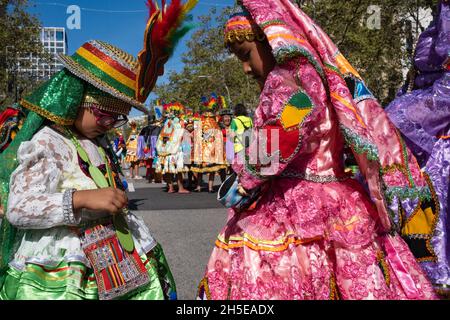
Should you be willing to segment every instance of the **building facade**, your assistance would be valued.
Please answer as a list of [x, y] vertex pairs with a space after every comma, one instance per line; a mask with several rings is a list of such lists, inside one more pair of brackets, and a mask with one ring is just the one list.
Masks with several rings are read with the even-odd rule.
[[[57, 53], [68, 54], [68, 44], [66, 31], [64, 27], [45, 27], [41, 29], [40, 40], [46, 52], [53, 56]], [[31, 61], [31, 64], [29, 68], [20, 68], [19, 73], [25, 73], [29, 76], [38, 81], [44, 81], [49, 79], [54, 74], [62, 69], [63, 65], [54, 57], [51, 58], [51, 62], [44, 61], [30, 54], [30, 56], [22, 58]]]

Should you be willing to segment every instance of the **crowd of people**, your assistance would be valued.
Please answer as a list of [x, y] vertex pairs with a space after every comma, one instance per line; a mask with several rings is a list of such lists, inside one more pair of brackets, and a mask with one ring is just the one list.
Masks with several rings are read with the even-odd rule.
[[[216, 176], [220, 177], [222, 184], [231, 172], [231, 164], [237, 153], [244, 151], [245, 138], [250, 139], [249, 134], [252, 127], [252, 119], [248, 115], [247, 108], [242, 104], [235, 105], [233, 109], [228, 107], [223, 96], [217, 96], [213, 94], [210, 99], [202, 98], [201, 107], [197, 113], [178, 102], [163, 105], [164, 114], [159, 120], [153, 115], [148, 117], [148, 124], [142, 128], [138, 128], [136, 122], [130, 122], [131, 131], [126, 142], [121, 131], [117, 130], [113, 144], [116, 155], [121, 161], [123, 168], [129, 168], [130, 178], [139, 180], [145, 178], [149, 183], [167, 183], [167, 193], [179, 193], [202, 192], [203, 174], [208, 176], [208, 192], [215, 193], [214, 182]], [[145, 177], [139, 176], [139, 167], [146, 167]]]
[[[176, 102], [165, 105], [165, 121], [152, 121], [139, 131], [134, 124], [127, 140], [118, 135], [113, 148], [106, 139], [106, 132], [125, 123], [132, 107], [146, 112], [144, 103], [164, 69], [177, 40], [190, 29], [182, 26], [183, 18], [197, 1], [174, 1], [160, 9], [149, 0], [150, 17], [145, 30], [144, 47], [137, 59], [118, 48], [101, 41], [88, 41], [71, 56], [59, 55], [65, 68], [38, 89], [1, 115], [0, 194], [2, 219], [0, 234], [0, 299], [176, 299], [176, 285], [163, 251], [141, 218], [128, 210], [126, 188], [121, 178], [121, 162], [130, 163], [131, 177], [137, 178], [141, 162], [147, 167], [147, 178], [159, 180], [158, 173], [166, 180], [169, 192], [187, 193], [183, 175], [187, 175], [194, 190], [200, 191], [203, 175], [208, 175], [208, 191], [213, 191], [214, 176], [233, 172], [231, 183], [224, 185], [223, 203], [230, 208], [227, 222], [218, 236], [197, 291], [197, 299], [268, 299], [323, 300], [327, 299], [434, 300], [450, 296], [448, 197], [450, 166], [449, 152], [450, 116], [450, 6], [449, 0], [440, 0], [434, 21], [419, 38], [409, 79], [390, 106], [384, 111], [357, 71], [346, 59], [326, 33], [291, 0], [242, 0], [224, 27], [225, 45], [242, 63], [243, 71], [257, 80], [261, 90], [260, 100], [252, 118], [248, 118], [242, 105], [235, 106], [233, 117], [217, 96], [203, 99], [199, 114]], [[246, 139], [246, 131], [251, 131], [251, 139]]]

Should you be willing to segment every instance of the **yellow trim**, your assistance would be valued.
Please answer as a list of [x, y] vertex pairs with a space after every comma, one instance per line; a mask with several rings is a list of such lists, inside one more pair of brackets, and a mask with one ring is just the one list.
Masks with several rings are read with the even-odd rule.
[[303, 44], [307, 43], [305, 40], [291, 35], [283, 33], [277, 33], [279, 34], [275, 34], [268, 36], [268, 40], [270, 41], [275, 39], [276, 38], [283, 38], [296, 41], [299, 43]]
[[73, 124], [75, 120], [73, 119], [65, 119], [50, 112], [46, 110], [42, 109], [42, 108], [27, 101], [22, 99], [20, 102], [21, 105], [26, 108], [33, 112], [34, 112], [47, 119], [60, 125], [67, 126], [67, 125], [71, 125]]
[[358, 120], [362, 125], [365, 129], [366, 127], [366, 126], [364, 122], [353, 105], [342, 97], [336, 92], [331, 92], [331, 97], [336, 99], [337, 100], [353, 112]]
[[333, 273], [330, 278], [330, 293], [329, 300], [340, 300], [336, 282], [336, 279]]
[[208, 283], [207, 277], [204, 277], [200, 282], [198, 289], [198, 291], [197, 296], [199, 297], [201, 289], [203, 286], [207, 300], [211, 300], [211, 295]]
[[246, 21], [236, 21], [228, 23], [227, 24], [227, 28], [228, 26], [243, 25], [249, 25], [249, 26], [251, 25], [250, 22]]
[[219, 237], [214, 244], [219, 248], [227, 250], [238, 248], [245, 246], [253, 250], [257, 251], [261, 251], [280, 252], [288, 249], [289, 245], [293, 244], [297, 246], [301, 245], [322, 239], [323, 238], [319, 236], [314, 238], [306, 239], [297, 239], [293, 237], [282, 240], [283, 243], [278, 245], [279, 246], [274, 246], [260, 245], [261, 241], [258, 243], [252, 243], [250, 239], [246, 238], [242, 240], [235, 243], [224, 243]]
[[377, 252], [377, 259], [380, 264], [382, 269], [383, 269], [382, 271], [385, 277], [385, 281], [387, 286], [390, 287], [391, 281], [389, 268], [385, 260], [385, 256], [383, 252], [381, 250]]
[[[254, 243], [260, 243], [270, 245], [276, 245], [283, 244], [286, 240], [286, 238], [293, 236], [295, 236], [296, 233], [292, 231], [288, 231], [283, 237], [283, 239], [277, 240], [270, 240], [258, 239], [254, 237], [247, 233], [245, 233], [241, 236], [229, 236], [228, 241], [238, 241], [249, 240]], [[221, 233], [218, 237], [219, 240], [225, 243], [227, 242], [222, 234]]]
[[360, 75], [359, 74], [348, 61], [343, 55], [342, 53], [339, 53], [335, 58], [336, 61], [339, 69], [342, 74], [345, 74], [350, 73], [354, 75], [360, 79], [362, 79]]
[[127, 76], [124, 75], [90, 52], [81, 46], [76, 53], [94, 65], [101, 70], [109, 75], [122, 84], [134, 91], [136, 86], [136, 81], [131, 79]]

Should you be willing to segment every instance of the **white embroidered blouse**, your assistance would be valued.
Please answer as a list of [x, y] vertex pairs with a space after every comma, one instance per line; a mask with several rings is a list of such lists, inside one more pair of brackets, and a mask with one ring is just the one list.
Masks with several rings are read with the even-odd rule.
[[[7, 216], [9, 222], [19, 229], [16, 241], [15, 255], [10, 265], [20, 270], [24, 269], [26, 263], [33, 263], [48, 266], [57, 266], [61, 261], [69, 262], [78, 261], [90, 265], [82, 249], [79, 237], [70, 227], [84, 222], [106, 217], [108, 213], [102, 214], [82, 210], [80, 217], [68, 217], [64, 214], [63, 205], [64, 191], [71, 189], [83, 190], [98, 189], [93, 180], [85, 175], [79, 166], [76, 148], [71, 141], [50, 127], [44, 127], [29, 141], [21, 144], [17, 154], [19, 165], [11, 176]], [[142, 219], [130, 213], [127, 219], [139, 255], [145, 254], [153, 249], [156, 243], [147, 227]], [[96, 146], [90, 139], [80, 139], [81, 146], [86, 150], [93, 165], [97, 166], [104, 164]]]

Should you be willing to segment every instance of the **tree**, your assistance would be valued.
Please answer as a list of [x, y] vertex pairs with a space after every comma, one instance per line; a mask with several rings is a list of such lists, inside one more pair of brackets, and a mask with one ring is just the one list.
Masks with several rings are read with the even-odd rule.
[[224, 96], [230, 106], [239, 103], [243, 103], [250, 108], [255, 108], [258, 102], [259, 90], [255, 81], [243, 74], [241, 63], [225, 48], [223, 40], [223, 26], [230, 13], [230, 9], [226, 8], [218, 15], [215, 9], [211, 9], [209, 15], [199, 17], [200, 25], [187, 43], [188, 50], [183, 56], [184, 69], [180, 72], [171, 72], [168, 83], [157, 86], [154, 91], [163, 102], [179, 101], [197, 111], [199, 110], [201, 96], [208, 96], [213, 92]]
[[[423, 14], [420, 9], [435, 8], [438, 0], [349, 0], [345, 1], [325, 0], [295, 0], [330, 36], [350, 62], [358, 69], [372, 91], [382, 104], [386, 104], [394, 99], [397, 91], [404, 81], [403, 71], [409, 68], [412, 58], [414, 44], [417, 40], [419, 34], [427, 27], [423, 19]], [[380, 28], [370, 25], [372, 19], [376, 19], [379, 12], [379, 24]]]
[[31, 61], [25, 58], [32, 56], [45, 61], [50, 61], [51, 58], [49, 54], [45, 52], [40, 41], [40, 31], [41, 25], [37, 18], [26, 12], [28, 5], [28, 0], [0, 0], [0, 96], [1, 108], [10, 103], [18, 100], [21, 96], [26, 94], [35, 88], [39, 83], [29, 74], [23, 72], [19, 72], [19, 68], [24, 69], [31, 67]]
[[[322, 27], [337, 45], [341, 51], [360, 73], [375, 96], [385, 105], [394, 99], [397, 91], [404, 82], [404, 73], [410, 66], [414, 45], [419, 35], [427, 26], [423, 20], [423, 15], [420, 9], [435, 8], [438, 0], [348, 0], [344, 1], [328, 0], [290, 0], [298, 5]], [[228, 7], [217, 16], [214, 9], [208, 16], [200, 18], [201, 26], [193, 35], [188, 44], [189, 51], [183, 55], [184, 69], [180, 72], [173, 72], [169, 77], [169, 82], [156, 88], [155, 93], [164, 101], [178, 100], [192, 107], [198, 107], [199, 97], [214, 91], [227, 97], [227, 88], [230, 93], [231, 103], [246, 102], [248, 106], [255, 107], [258, 101], [259, 91], [254, 81], [244, 76], [239, 61], [228, 54], [223, 45], [223, 26], [230, 12]], [[376, 21], [378, 12], [380, 21]]]

